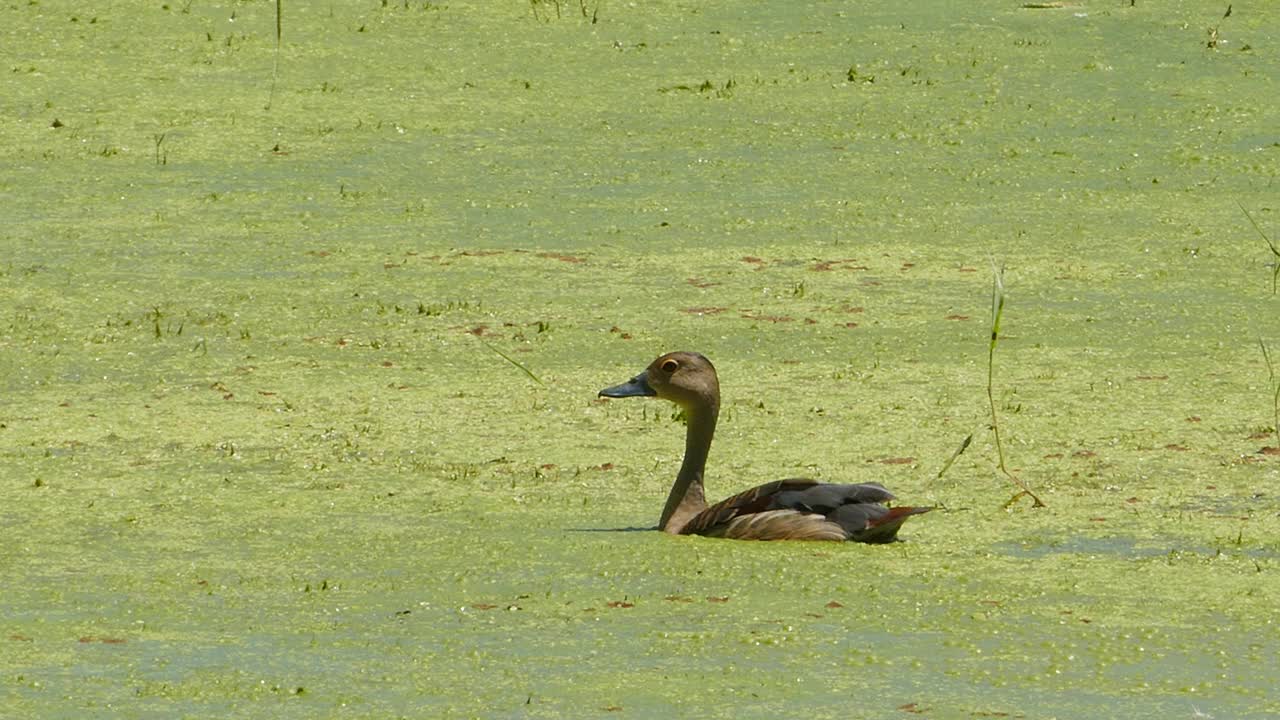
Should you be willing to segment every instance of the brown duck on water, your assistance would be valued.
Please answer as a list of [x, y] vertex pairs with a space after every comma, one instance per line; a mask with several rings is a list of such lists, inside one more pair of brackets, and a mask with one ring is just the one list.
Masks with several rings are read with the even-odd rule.
[[929, 511], [931, 507], [887, 507], [883, 504], [895, 497], [878, 483], [850, 484], [827, 484], [808, 479], [785, 479], [757, 486], [708, 507], [704, 495], [703, 476], [716, 425], [720, 400], [717, 373], [708, 358], [693, 352], [673, 352], [657, 358], [649, 367], [626, 383], [602, 390], [598, 395], [611, 398], [654, 396], [677, 403], [685, 412], [688, 420], [684, 459], [661, 516], [659, 529], [672, 534], [694, 534], [748, 540], [848, 540], [869, 543], [893, 543], [902, 524], [911, 516]]

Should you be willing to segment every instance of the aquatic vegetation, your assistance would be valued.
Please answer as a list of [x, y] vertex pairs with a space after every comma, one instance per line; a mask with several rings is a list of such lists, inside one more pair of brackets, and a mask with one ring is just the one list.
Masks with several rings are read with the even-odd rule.
[[[1276, 391], [1267, 369], [1280, 321], [1265, 281], [1279, 167], [1275, 94], [1277, 8], [1144, 3], [1033, 8], [928, 1], [874, 6], [671, 4], [439, 3], [287, 5], [280, 36], [273, 3], [65, 6], [23, 2], [2, 9], [8, 30], [0, 273], [0, 596], [2, 705], [13, 716], [85, 716], [111, 711], [162, 716], [731, 716], [892, 717], [1274, 716], [1280, 460], [1272, 453]], [[670, 408], [596, 401], [596, 391], [671, 347], [698, 347], [719, 361], [725, 394], [708, 481], [726, 494], [787, 474], [837, 482], [882, 482], [904, 498], [937, 507], [894, 546], [737, 543], [651, 531], [680, 449], [670, 443], [681, 419]], [[1010, 303], [999, 323], [997, 358], [984, 322], [992, 257], [1005, 264]], [[1011, 505], [999, 457], [1047, 506]]]

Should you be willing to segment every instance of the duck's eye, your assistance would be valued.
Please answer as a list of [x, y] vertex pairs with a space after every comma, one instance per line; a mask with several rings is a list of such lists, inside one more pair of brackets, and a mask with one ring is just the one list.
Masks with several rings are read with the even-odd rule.
[[662, 363], [660, 367], [662, 371], [669, 374], [675, 372], [679, 366], [678, 362], [673, 359], [667, 359]]

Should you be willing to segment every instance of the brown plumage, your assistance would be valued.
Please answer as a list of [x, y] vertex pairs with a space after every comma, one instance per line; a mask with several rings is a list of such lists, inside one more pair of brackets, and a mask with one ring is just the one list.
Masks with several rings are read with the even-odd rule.
[[828, 484], [808, 479], [785, 479], [757, 486], [708, 507], [702, 486], [706, 461], [716, 426], [720, 399], [717, 374], [709, 359], [696, 352], [672, 352], [658, 358], [643, 372], [625, 383], [600, 391], [602, 397], [654, 396], [677, 403], [685, 412], [688, 421], [684, 459], [661, 516], [659, 529], [672, 534], [693, 534], [747, 540], [849, 540], [868, 543], [893, 543], [902, 524], [911, 516], [929, 511], [931, 507], [888, 507], [884, 504], [895, 497], [878, 483], [850, 484]]

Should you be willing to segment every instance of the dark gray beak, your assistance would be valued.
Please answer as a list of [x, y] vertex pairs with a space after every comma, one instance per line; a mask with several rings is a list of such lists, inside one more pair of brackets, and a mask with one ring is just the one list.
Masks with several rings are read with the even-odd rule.
[[648, 384], [647, 371], [636, 376], [626, 383], [604, 389], [599, 392], [600, 397], [618, 398], [640, 396], [656, 396], [656, 391]]

